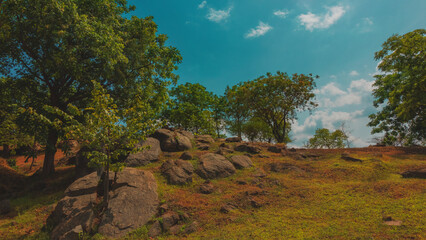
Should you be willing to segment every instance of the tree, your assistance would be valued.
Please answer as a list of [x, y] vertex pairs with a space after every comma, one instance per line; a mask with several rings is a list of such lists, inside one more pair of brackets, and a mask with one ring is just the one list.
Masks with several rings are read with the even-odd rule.
[[[251, 117], [247, 122], [243, 123], [242, 128], [242, 132], [247, 139], [252, 142], [257, 141], [264, 142], [268, 142], [270, 143], [274, 137], [271, 129], [265, 122], [260, 119], [256, 117]], [[287, 141], [290, 142], [290, 140]]]
[[243, 125], [247, 120], [249, 116], [249, 110], [247, 102], [246, 103], [247, 99], [244, 87], [243, 88], [242, 82], [238, 84], [231, 87], [228, 86], [226, 87], [224, 96], [226, 101], [226, 107], [225, 112], [227, 116], [227, 122], [226, 120], [228, 131], [236, 135], [241, 138], [242, 136], [242, 131]]
[[313, 138], [310, 138], [307, 147], [312, 148], [329, 148], [327, 149], [336, 148], [343, 148], [346, 146], [345, 142], [347, 141], [348, 137], [343, 131], [339, 129], [334, 131], [335, 132], [330, 133], [329, 129], [323, 128], [321, 129], [317, 129]]
[[313, 92], [315, 85], [314, 79], [319, 77], [313, 77], [312, 74], [307, 75], [301, 74], [294, 74], [290, 77], [287, 73], [283, 73], [278, 71], [276, 75], [269, 73], [252, 81], [245, 82], [242, 86], [247, 98], [246, 103], [252, 114], [266, 123], [271, 128], [273, 136], [278, 143], [282, 143], [288, 141], [288, 129], [291, 123], [296, 117], [296, 112], [304, 110], [311, 110], [318, 105], [313, 101], [315, 96]]
[[383, 49], [375, 53], [375, 60], [380, 61], [378, 68], [383, 73], [373, 76], [377, 79], [374, 84], [373, 96], [375, 97], [374, 106], [377, 108], [381, 107], [381, 110], [376, 113], [369, 116], [370, 118], [369, 126], [373, 127], [372, 133], [385, 133], [387, 144], [393, 144], [410, 145], [418, 143], [424, 143], [426, 134], [426, 58], [426, 29], [419, 29], [402, 35], [393, 35], [382, 45]]
[[[75, 116], [70, 120], [75, 122], [66, 129], [68, 139], [77, 139], [82, 146], [86, 146], [90, 151], [88, 152], [89, 164], [103, 170], [102, 173], [103, 193], [104, 206], [107, 207], [109, 198], [109, 173], [111, 169], [115, 172], [114, 181], [116, 183], [117, 174], [124, 166], [124, 159], [134, 148], [137, 143], [155, 130], [158, 126], [158, 121], [142, 121], [145, 114], [149, 114], [149, 110], [143, 102], [143, 98], [136, 98], [131, 106], [125, 110], [120, 118], [119, 109], [113, 99], [101, 85], [97, 82], [93, 81], [94, 88], [92, 91], [92, 98], [87, 108], [79, 109], [74, 106], [70, 105], [70, 111]], [[83, 115], [85, 120], [82, 124], [74, 118]]]
[[[163, 102], [167, 95], [167, 87], [171, 81], [176, 82], [177, 76], [172, 72], [177, 69], [176, 64], [182, 60], [177, 48], [165, 45], [167, 37], [156, 33], [158, 29], [151, 17], [141, 19], [133, 16], [129, 19], [123, 17], [135, 8], [127, 6], [127, 0], [82, 1], [78, 0], [61, 1], [55, 0], [5, 0], [0, 6], [0, 74], [11, 78], [19, 89], [33, 94], [32, 98], [20, 106], [44, 116], [51, 123], [65, 120], [56, 113], [68, 111], [67, 104], [72, 104], [79, 108], [87, 107], [93, 87], [91, 80], [97, 80], [117, 101], [119, 114], [128, 106], [138, 90], [144, 87], [154, 108], [158, 107], [157, 99]], [[48, 174], [54, 172], [54, 158], [58, 138], [64, 134], [62, 127], [56, 129], [55, 124], [48, 124], [46, 132], [39, 132], [38, 136], [44, 135], [46, 146], [43, 173]], [[13, 95], [19, 95], [18, 91]]]
[[170, 96], [172, 97], [172, 103], [168, 110], [165, 113], [165, 115], [171, 125], [200, 134], [214, 134], [215, 130], [214, 129], [212, 115], [212, 106], [214, 101], [214, 97], [213, 93], [207, 91], [205, 87], [198, 83], [194, 84], [190, 83], [185, 83], [173, 88], [170, 92]]
[[211, 108], [212, 110], [212, 118], [215, 130], [216, 136], [217, 138], [226, 136], [220, 132], [225, 128], [226, 108], [227, 104], [226, 99], [224, 96], [217, 96], [215, 93], [213, 96], [213, 100]]

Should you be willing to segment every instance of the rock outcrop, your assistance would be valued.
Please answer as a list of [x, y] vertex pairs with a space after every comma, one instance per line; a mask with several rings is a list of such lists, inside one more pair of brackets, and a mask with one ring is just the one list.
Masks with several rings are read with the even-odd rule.
[[221, 178], [229, 176], [235, 173], [236, 170], [232, 163], [227, 160], [224, 156], [217, 154], [211, 153], [207, 153], [209, 154], [202, 155], [200, 161], [200, 163], [196, 171], [198, 175], [205, 179], [208, 179]]
[[161, 167], [161, 171], [163, 175], [167, 178], [169, 184], [177, 185], [181, 185], [192, 182], [192, 177], [194, 170], [194, 169], [191, 163], [180, 159], [176, 159], [178, 160], [169, 160], [164, 163]]
[[236, 151], [242, 152], [246, 152], [254, 154], [260, 153], [261, 149], [258, 147], [251, 144], [243, 143], [239, 144], [233, 149]]
[[[98, 224], [98, 232], [103, 235], [110, 238], [118, 238], [123, 236], [127, 233], [146, 224], [157, 212], [158, 203], [157, 186], [155, 178], [151, 172], [129, 168], [125, 168], [123, 171], [118, 173], [117, 183], [113, 184], [111, 188], [109, 204], [102, 216], [97, 216], [96, 210], [96, 203], [97, 195], [96, 190], [98, 182], [97, 174], [93, 173], [77, 180], [69, 186], [65, 193], [65, 197], [59, 201], [55, 209], [48, 219], [48, 223], [52, 224], [54, 228], [51, 234], [51, 239], [68, 239], [82, 231], [87, 232], [94, 228]], [[94, 218], [98, 218], [96, 222]]]
[[188, 150], [192, 148], [192, 144], [190, 139], [188, 137], [177, 131], [172, 131], [168, 129], [158, 129], [152, 136], [160, 141], [161, 150], [167, 152], [175, 152]]
[[127, 166], [131, 167], [144, 166], [152, 162], [158, 161], [158, 158], [161, 152], [160, 141], [154, 138], [148, 138], [144, 141], [143, 141], [136, 145], [136, 147], [146, 147], [146, 149], [144, 149], [140, 152], [134, 153], [129, 155], [126, 160]]
[[233, 164], [237, 169], [241, 169], [251, 167], [253, 164], [251, 160], [248, 156], [240, 155], [235, 155], [230, 158], [230, 159]]

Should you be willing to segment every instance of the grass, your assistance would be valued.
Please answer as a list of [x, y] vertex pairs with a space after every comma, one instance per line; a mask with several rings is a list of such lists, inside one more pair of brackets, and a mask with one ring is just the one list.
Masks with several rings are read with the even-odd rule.
[[[426, 182], [422, 179], [402, 179], [400, 173], [409, 169], [424, 167], [426, 163], [425, 154], [404, 154], [388, 151], [381, 153], [362, 151], [350, 152], [351, 156], [362, 160], [362, 163], [341, 160], [339, 152], [326, 152], [318, 159], [310, 159], [296, 160], [291, 157], [263, 150], [261, 154], [269, 158], [252, 157], [254, 166], [248, 169], [240, 170], [230, 177], [210, 181], [217, 188], [212, 194], [206, 195], [199, 193], [198, 188], [205, 180], [194, 174], [193, 182], [183, 186], [168, 185], [166, 179], [160, 173], [160, 164], [169, 159], [177, 159], [182, 153], [163, 154], [159, 161], [140, 168], [153, 171], [157, 180], [160, 203], [166, 203], [175, 211], [188, 214], [191, 220], [198, 221], [200, 228], [197, 232], [187, 235], [174, 236], [163, 234], [157, 239], [381, 239], [426, 239]], [[0, 239], [48, 239], [48, 232], [42, 229], [46, 219], [52, 209], [51, 204], [55, 203], [62, 195], [63, 190], [45, 194], [41, 193], [23, 196], [12, 200], [12, 205], [17, 211], [16, 216], [0, 219]], [[302, 172], [277, 173], [268, 171], [267, 165], [272, 162], [284, 162], [297, 166]], [[147, 239], [149, 226], [142, 226], [122, 239]], [[229, 202], [238, 203], [238, 208], [226, 214], [219, 212], [221, 206]], [[401, 226], [387, 226], [382, 218], [390, 217], [401, 222]], [[206, 151], [191, 150], [196, 159], [190, 161], [196, 168], [200, 155]], [[248, 195], [263, 205], [258, 208], [252, 207], [247, 201]], [[263, 169], [268, 175], [263, 178], [257, 178], [253, 176], [257, 169]], [[104, 239], [97, 235], [91, 239]], [[242, 180], [247, 185], [239, 185]]]

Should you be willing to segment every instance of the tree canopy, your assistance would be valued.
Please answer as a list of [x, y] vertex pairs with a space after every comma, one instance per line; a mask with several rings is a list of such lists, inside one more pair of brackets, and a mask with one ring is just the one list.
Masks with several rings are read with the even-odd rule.
[[330, 130], [325, 128], [321, 128], [323, 129], [317, 129], [313, 137], [309, 139], [309, 142], [307, 143], [307, 147], [312, 148], [329, 148], [327, 149], [336, 148], [343, 148], [347, 146], [346, 144], [347, 142], [348, 137], [343, 131], [338, 129], [333, 132], [330, 132]]
[[375, 75], [376, 80], [374, 86], [373, 94], [375, 98], [374, 106], [381, 109], [377, 113], [370, 115], [370, 121], [368, 125], [373, 127], [372, 133], [385, 132], [385, 143], [395, 145], [395, 144], [408, 145], [420, 143], [424, 143], [426, 135], [426, 59], [426, 29], [419, 29], [402, 35], [394, 35], [389, 38], [382, 45], [383, 49], [375, 53], [375, 59], [380, 61], [378, 68], [382, 73]]
[[278, 71], [275, 75], [270, 73], [251, 81], [246, 82], [241, 86], [246, 98], [247, 106], [252, 114], [266, 123], [270, 127], [276, 142], [281, 143], [288, 141], [288, 130], [291, 123], [296, 117], [296, 112], [304, 110], [311, 110], [317, 106], [314, 100], [315, 94], [312, 92], [316, 85], [314, 81], [318, 76], [315, 77], [311, 74], [307, 75], [301, 74], [294, 74], [290, 76], [286, 73]]
[[[63, 120], [61, 116], [45, 109], [55, 108], [64, 112], [68, 112], [68, 105], [72, 104], [79, 108], [87, 107], [93, 87], [91, 80], [97, 80], [116, 100], [120, 111], [130, 104], [132, 98], [142, 91], [145, 97], [152, 107], [158, 109], [167, 97], [167, 86], [179, 78], [173, 72], [182, 59], [177, 48], [165, 45], [167, 37], [157, 33], [157, 27], [151, 16], [143, 19], [132, 16], [129, 20], [123, 16], [135, 8], [127, 5], [127, 0], [107, 0], [103, 1], [77, 0], [62, 1], [52, 0], [31, 1], [27, 0], [5, 0], [0, 6], [0, 73], [14, 81], [14, 95], [19, 96], [31, 91], [32, 97], [19, 106], [43, 116], [51, 122]], [[56, 144], [63, 131], [48, 124], [47, 131], [38, 133], [39, 136], [44, 135], [46, 150], [43, 172], [48, 174], [54, 171], [54, 156], [56, 152]]]

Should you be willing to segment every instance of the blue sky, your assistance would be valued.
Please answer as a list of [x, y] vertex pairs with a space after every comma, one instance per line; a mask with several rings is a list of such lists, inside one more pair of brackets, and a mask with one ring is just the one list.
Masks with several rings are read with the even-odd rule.
[[181, 1], [171, 0], [134, 0], [128, 2], [137, 8], [132, 14], [139, 17], [154, 16], [154, 21], [158, 24], [159, 32], [169, 36], [169, 44], [179, 49], [183, 57], [183, 62], [179, 66], [180, 84], [187, 82], [200, 83], [209, 90], [219, 95], [223, 94], [225, 87], [240, 82], [254, 79], [269, 72], [310, 73], [321, 76], [317, 81], [317, 100], [320, 105], [312, 114], [300, 113], [292, 128], [293, 146], [300, 146], [312, 136], [317, 128], [325, 127], [331, 129], [337, 129], [341, 122], [345, 122], [351, 132], [352, 145], [360, 147], [371, 144], [370, 130], [366, 125], [368, 121], [368, 115], [376, 111], [372, 106], [373, 99], [371, 94], [377, 63], [374, 59], [374, 52], [380, 50], [383, 42], [394, 33], [401, 34], [420, 28], [426, 28], [426, 1], [422, 0], [338, 0], [295, 0], [291, 1], [277, 0], [205, 0], [185, 0]]

